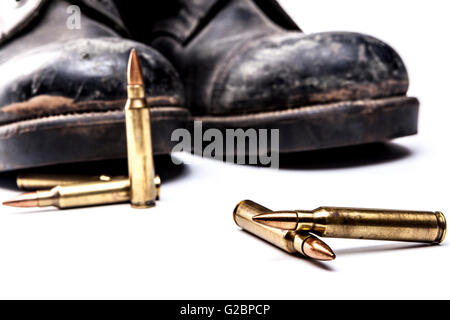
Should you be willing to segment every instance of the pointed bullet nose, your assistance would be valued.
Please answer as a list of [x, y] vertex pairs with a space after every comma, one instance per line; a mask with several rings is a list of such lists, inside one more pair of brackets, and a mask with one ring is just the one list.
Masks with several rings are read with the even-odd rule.
[[3, 202], [3, 205], [6, 206], [21, 208], [28, 208], [37, 207], [39, 204], [37, 196], [38, 195], [34, 192], [30, 193], [25, 193], [11, 200]]
[[143, 86], [144, 82], [140, 63], [137, 51], [134, 49], [132, 49], [129, 60], [128, 69], [128, 85], [139, 85]]
[[267, 226], [279, 229], [288, 230], [296, 230], [298, 223], [298, 216], [296, 212], [274, 212], [272, 213], [263, 214], [252, 217], [254, 221]]
[[329, 261], [333, 260], [337, 257], [336, 256], [330, 247], [325, 243], [319, 239], [315, 237], [310, 237], [304, 242], [303, 247], [303, 251], [305, 255], [313, 259], [324, 261]]

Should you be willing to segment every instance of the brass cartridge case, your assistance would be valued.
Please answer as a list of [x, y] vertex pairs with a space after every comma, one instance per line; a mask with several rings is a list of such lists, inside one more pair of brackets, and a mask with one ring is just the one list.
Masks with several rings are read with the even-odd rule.
[[275, 212], [271, 211], [257, 216], [254, 220], [264, 225], [286, 230], [294, 230], [298, 232], [311, 232], [322, 237], [379, 240], [405, 241], [409, 242], [440, 243], [444, 240], [446, 233], [446, 221], [444, 215], [440, 212], [431, 212], [370, 209], [327, 207], [321, 207], [312, 211], [299, 210], [295, 211], [283, 211]]
[[444, 240], [446, 233], [446, 221], [444, 215], [440, 212], [427, 212], [409, 211], [370, 209], [328, 207], [322, 207], [312, 211], [297, 211], [298, 219], [297, 231], [309, 231], [323, 237], [377, 240], [386, 240], [411, 242], [440, 243]]
[[[94, 182], [108, 182], [114, 180], [124, 180], [124, 183], [128, 183], [128, 188], [130, 186], [128, 177], [122, 176], [113, 177], [106, 175], [73, 175], [51, 174], [23, 174], [18, 176], [16, 181], [19, 189], [33, 191], [53, 188], [59, 186], [67, 186], [77, 184], [82, 184]], [[157, 195], [156, 200], [160, 200], [161, 190], [161, 178], [157, 175], [154, 180]], [[130, 199], [125, 200], [129, 201]]]
[[[17, 176], [16, 182], [19, 189], [33, 191], [37, 190], [48, 189], [58, 186], [64, 186], [68, 185], [99, 181], [105, 181], [103, 182], [111, 181], [113, 178], [108, 175], [77, 175], [55, 174], [38, 174], [35, 173], [31, 174], [22, 174]], [[120, 179], [128, 179], [124, 176], [117, 176], [119, 177], [114, 177], [115, 180]]]
[[[237, 225], [243, 229], [263, 239], [289, 253], [298, 253], [311, 258], [319, 260], [333, 260], [335, 256], [331, 249], [324, 243], [313, 235], [306, 233], [298, 233], [294, 231], [282, 230], [265, 226], [252, 220], [254, 216], [265, 213], [270, 212], [270, 210], [251, 201], [246, 200], [239, 203], [236, 207], [233, 214], [234, 219]], [[319, 250], [314, 249], [315, 245], [311, 246], [311, 242], [319, 245]]]
[[155, 174], [152, 145], [151, 128], [150, 110], [147, 106], [144, 87], [143, 85], [128, 85], [128, 99], [125, 108], [126, 129], [127, 143], [128, 167], [129, 171], [131, 203], [134, 208], [148, 208], [154, 206], [157, 195], [154, 182]]
[[60, 208], [71, 208], [127, 202], [130, 200], [130, 185], [128, 179], [113, 180], [107, 182], [94, 182], [79, 184], [75, 184], [64, 186], [58, 186], [48, 191], [36, 191], [37, 201], [38, 207], [54, 206]]

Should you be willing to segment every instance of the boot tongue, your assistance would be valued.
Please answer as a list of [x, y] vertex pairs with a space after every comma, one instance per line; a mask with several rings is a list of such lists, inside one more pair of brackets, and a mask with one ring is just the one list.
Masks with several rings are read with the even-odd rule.
[[119, 32], [123, 34], [128, 33], [120, 14], [113, 0], [69, 0], [69, 1], [82, 7], [83, 12], [93, 17], [97, 20], [109, 26]]
[[214, 8], [219, 8], [229, 0], [177, 0], [175, 1], [168, 1], [172, 4], [166, 8], [164, 13], [165, 17], [156, 21], [152, 27], [152, 32], [155, 34], [162, 33], [169, 34], [177, 39], [181, 42], [185, 42], [190, 37], [206, 18], [210, 12], [215, 11]]
[[275, 0], [254, 0], [255, 4], [259, 6], [262, 11], [275, 23], [286, 30], [301, 31], [301, 30], [291, 17], [290, 17], [279, 3]]
[[[177, 39], [182, 43], [186, 42], [202, 29], [203, 26], [218, 12], [224, 7], [230, 4], [231, 0], [163, 0], [153, 11], [157, 12], [154, 17], [150, 17], [150, 28], [154, 38], [161, 34], [168, 34]], [[251, 2], [257, 5], [264, 13], [268, 18], [281, 27], [287, 30], [302, 31], [283, 9], [276, 0], [239, 0], [242, 1]], [[144, 36], [142, 39], [148, 41], [150, 40]]]

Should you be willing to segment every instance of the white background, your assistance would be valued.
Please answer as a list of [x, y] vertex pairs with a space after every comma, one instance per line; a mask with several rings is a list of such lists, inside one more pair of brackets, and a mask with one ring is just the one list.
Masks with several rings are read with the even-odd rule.
[[[337, 30], [356, 31], [373, 35], [386, 41], [399, 51], [408, 66], [411, 79], [410, 95], [419, 97], [422, 101], [420, 135], [397, 140], [389, 155], [382, 155], [373, 160], [358, 149], [293, 158], [296, 168], [276, 170], [230, 165], [183, 155], [189, 163], [178, 177], [164, 184], [162, 201], [153, 210], [137, 211], [125, 205], [64, 211], [0, 208], [0, 298], [93, 298], [254, 299], [373, 298], [380, 299], [403, 298], [450, 298], [450, 252], [448, 243], [433, 247], [399, 243], [326, 239], [338, 255], [336, 261], [325, 263], [313, 262], [292, 256], [242, 231], [233, 223], [232, 214], [234, 206], [243, 199], [252, 199], [272, 209], [312, 209], [322, 205], [440, 210], [450, 215], [448, 126], [450, 81], [449, 1], [395, 1], [319, 0], [311, 1], [283, 0], [282, 4], [306, 32]], [[18, 193], [14, 190], [2, 189], [0, 199], [6, 199]]]

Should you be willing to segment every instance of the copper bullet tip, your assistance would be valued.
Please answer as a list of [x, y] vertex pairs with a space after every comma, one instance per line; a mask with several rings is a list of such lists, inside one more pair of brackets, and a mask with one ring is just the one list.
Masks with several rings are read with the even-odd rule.
[[330, 247], [318, 238], [314, 237], [308, 237], [303, 244], [303, 251], [305, 255], [315, 260], [328, 261], [334, 260], [336, 257], [334, 253]]
[[143, 86], [144, 84], [143, 76], [142, 71], [137, 52], [135, 49], [132, 49], [129, 60], [128, 69], [128, 85], [138, 85]]
[[298, 225], [298, 216], [296, 212], [273, 212], [254, 216], [253, 219], [254, 221], [267, 226], [279, 229], [288, 230], [296, 230]]
[[3, 202], [3, 205], [6, 206], [22, 208], [28, 208], [37, 207], [39, 206], [38, 197], [36, 192], [33, 192], [29, 193], [25, 193], [11, 200]]

